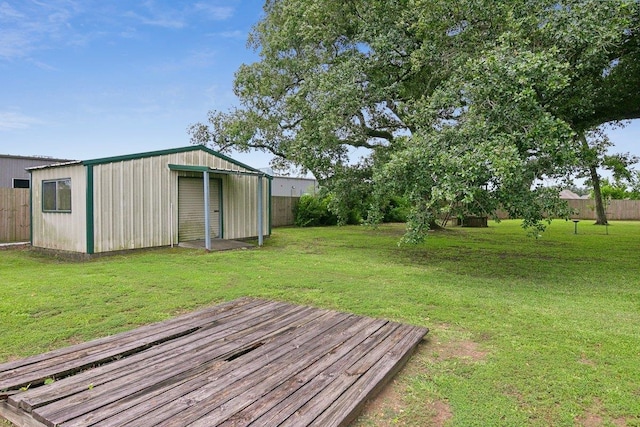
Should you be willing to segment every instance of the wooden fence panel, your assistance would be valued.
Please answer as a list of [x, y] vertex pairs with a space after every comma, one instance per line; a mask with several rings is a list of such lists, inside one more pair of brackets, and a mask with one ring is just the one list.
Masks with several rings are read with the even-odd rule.
[[[640, 200], [611, 200], [607, 206], [605, 211], [608, 220], [640, 220]], [[596, 219], [595, 212], [595, 202], [591, 199], [571, 199], [567, 201], [570, 207], [578, 212], [571, 218], [582, 219]]]
[[271, 201], [271, 212], [272, 216], [271, 218], [272, 222], [271, 223], [272, 227], [290, 226], [294, 224], [294, 210], [298, 203], [300, 198], [298, 197], [272, 196]]
[[29, 189], [0, 188], [0, 242], [14, 242], [29, 241], [30, 235], [30, 228]]
[[[608, 220], [640, 220], [640, 200], [611, 200], [606, 208], [606, 215]], [[576, 213], [570, 217], [573, 219], [595, 220], [595, 203], [593, 199], [566, 199], [568, 204]], [[498, 217], [502, 219], [508, 218], [507, 212], [503, 210], [498, 210]]]

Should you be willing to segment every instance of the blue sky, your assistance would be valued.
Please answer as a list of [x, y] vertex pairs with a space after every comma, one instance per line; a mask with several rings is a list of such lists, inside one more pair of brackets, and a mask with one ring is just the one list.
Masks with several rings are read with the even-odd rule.
[[[193, 123], [206, 120], [206, 112], [211, 109], [225, 110], [237, 103], [232, 91], [233, 74], [240, 64], [257, 61], [258, 55], [245, 46], [250, 27], [262, 17], [262, 0], [205, 0], [195, 1], [157, 0], [135, 1], [53, 0], [0, 0], [0, 154], [41, 155], [75, 159], [88, 159], [184, 146], [190, 144], [186, 128]], [[640, 119], [623, 129], [609, 132], [617, 151], [630, 151], [640, 156]], [[255, 167], [267, 167], [270, 157], [264, 154], [235, 154], [234, 157]]]
[[[257, 61], [257, 54], [246, 48], [247, 34], [262, 15], [262, 0], [146, 1], [35, 0], [0, 0], [0, 79], [3, 83], [0, 92], [0, 154], [42, 155], [76, 159], [87, 159], [189, 145], [186, 128], [194, 122], [206, 120], [206, 112], [212, 108], [225, 110], [236, 103], [232, 90], [233, 73], [242, 64]], [[247, 156], [256, 167], [267, 166], [269, 159], [263, 156]]]

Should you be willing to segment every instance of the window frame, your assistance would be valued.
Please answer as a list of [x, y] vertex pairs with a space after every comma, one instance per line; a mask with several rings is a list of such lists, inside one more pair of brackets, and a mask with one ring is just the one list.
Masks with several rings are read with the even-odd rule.
[[[67, 178], [63, 178], [42, 180], [41, 184], [42, 192], [42, 203], [41, 205], [43, 213], [72, 213], [72, 205], [71, 178], [69, 177]], [[55, 183], [55, 198], [54, 202], [55, 204], [54, 209], [47, 209], [45, 206], [45, 185]], [[60, 193], [61, 189], [58, 184], [64, 182], [68, 182], [69, 192], [69, 209], [60, 209]]]
[[[29, 179], [21, 178], [12, 178], [12, 188], [17, 189], [29, 189], [31, 185], [31, 184]], [[22, 183], [26, 182], [27, 184], [27, 186], [26, 187], [22, 186], [16, 186], [16, 182], [20, 182]]]

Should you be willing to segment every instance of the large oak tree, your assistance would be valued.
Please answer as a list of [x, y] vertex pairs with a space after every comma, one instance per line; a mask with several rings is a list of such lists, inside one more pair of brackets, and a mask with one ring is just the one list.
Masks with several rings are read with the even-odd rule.
[[[236, 72], [235, 89], [241, 107], [228, 112], [209, 112], [209, 122], [190, 127], [193, 142], [212, 144], [217, 150], [262, 150], [274, 154], [279, 165], [294, 165], [311, 171], [327, 188], [334, 190], [336, 201], [354, 196], [345, 182], [354, 177], [371, 185], [370, 193], [383, 200], [388, 193], [406, 196], [414, 208], [407, 227], [408, 239], [421, 239], [436, 215], [444, 213], [493, 213], [500, 208], [525, 219], [525, 224], [539, 227], [544, 217], [564, 214], [555, 190], [541, 184], [547, 179], [563, 180], [577, 170], [595, 168], [589, 160], [585, 134], [602, 123], [640, 117], [640, 6], [638, 0], [514, 0], [507, 2], [479, 0], [267, 0], [264, 17], [251, 32], [249, 44], [260, 53], [260, 62], [243, 66]], [[355, 147], [366, 154], [358, 165], [349, 158]], [[376, 203], [370, 214], [376, 220]]]

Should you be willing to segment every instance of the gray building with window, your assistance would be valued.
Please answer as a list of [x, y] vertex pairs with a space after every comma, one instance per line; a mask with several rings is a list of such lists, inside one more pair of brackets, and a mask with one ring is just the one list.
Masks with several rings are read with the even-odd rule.
[[54, 164], [59, 163], [68, 162], [71, 160], [65, 159], [59, 159], [50, 157], [38, 156], [1, 155], [0, 156], [0, 188], [29, 188], [30, 176], [26, 168]]
[[316, 194], [318, 190], [318, 182], [312, 178], [302, 178], [278, 176], [274, 176], [272, 183], [272, 196], [281, 197], [300, 197], [304, 194]]

